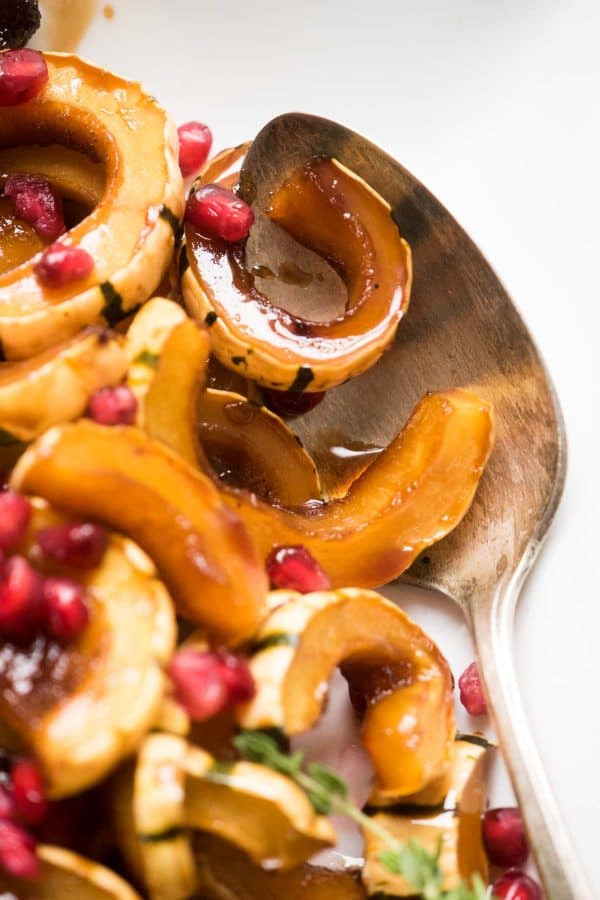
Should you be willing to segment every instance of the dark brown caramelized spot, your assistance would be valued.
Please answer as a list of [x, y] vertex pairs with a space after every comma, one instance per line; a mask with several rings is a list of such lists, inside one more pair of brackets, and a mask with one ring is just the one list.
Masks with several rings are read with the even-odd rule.
[[375, 665], [373, 658], [364, 661], [356, 659], [345, 662], [341, 669], [343, 676], [348, 681], [349, 695], [353, 707], [358, 716], [362, 718], [368, 706], [376, 702], [381, 698], [392, 693], [402, 687], [410, 685], [415, 679], [414, 665], [407, 660], [383, 662]]

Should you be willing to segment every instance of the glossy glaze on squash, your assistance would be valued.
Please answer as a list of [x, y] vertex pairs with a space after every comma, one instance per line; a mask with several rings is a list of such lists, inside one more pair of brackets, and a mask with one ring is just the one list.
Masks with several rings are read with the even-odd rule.
[[[10, 148], [43, 144], [60, 159], [56, 144], [84, 153], [92, 164], [101, 163], [103, 192], [93, 211], [68, 232], [68, 242], [85, 249], [94, 259], [95, 267], [89, 278], [57, 290], [44, 290], [34, 275], [35, 256], [0, 276], [0, 339], [7, 359], [27, 358], [76, 334], [85, 325], [103, 321], [111, 326], [135, 306], [146, 300], [161, 279], [169, 263], [175, 240], [174, 230], [183, 212], [182, 180], [176, 158], [176, 130], [159, 105], [137, 85], [87, 63], [74, 56], [47, 53], [45, 57], [49, 71], [49, 83], [36, 100], [4, 110], [0, 122], [0, 148], [4, 148], [6, 169], [10, 166]], [[82, 174], [81, 181], [90, 184], [89, 166]], [[64, 162], [71, 181], [75, 170]], [[48, 175], [57, 160], [50, 158]]]
[[268, 388], [297, 391], [324, 391], [364, 371], [375, 363], [394, 336], [398, 324], [408, 305], [412, 273], [410, 248], [400, 236], [387, 203], [355, 175], [334, 160], [313, 159], [299, 170], [274, 194], [267, 215], [301, 244], [330, 260], [342, 272], [349, 292], [345, 315], [326, 323], [301, 319], [272, 304], [257, 290], [252, 273], [245, 267], [244, 244], [228, 245], [202, 236], [190, 225], [186, 226], [186, 252], [190, 267], [182, 274], [182, 292], [191, 315], [210, 324], [214, 352], [223, 364]]
[[231, 644], [238, 643], [252, 636], [260, 622], [267, 585], [265, 570], [240, 519], [227, 507], [210, 479], [194, 469], [162, 444], [133, 427], [104, 427], [86, 419], [76, 423], [54, 427], [29, 447], [12, 473], [11, 482], [16, 489], [41, 496], [77, 517], [99, 521], [132, 537], [152, 558], [172, 595], [179, 614], [205, 628], [215, 640]]
[[250, 667], [258, 689], [255, 698], [239, 709], [238, 720], [242, 727], [252, 729], [280, 727], [290, 736], [309, 730], [322, 715], [328, 683], [337, 665], [348, 680], [355, 705], [359, 700], [362, 714], [361, 739], [373, 762], [377, 778], [370, 802], [379, 806], [394, 803], [446, 775], [455, 731], [451, 673], [444, 657], [429, 637], [394, 604], [372, 591], [349, 588], [331, 592], [321, 592], [303, 595], [285, 591], [272, 592], [269, 603], [275, 607], [258, 633]]

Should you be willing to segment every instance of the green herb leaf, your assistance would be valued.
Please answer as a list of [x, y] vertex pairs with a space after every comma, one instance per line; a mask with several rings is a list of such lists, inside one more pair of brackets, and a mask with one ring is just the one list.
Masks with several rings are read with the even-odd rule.
[[307, 772], [324, 790], [334, 795], [343, 797], [347, 797], [348, 793], [348, 789], [344, 780], [334, 771], [328, 767], [315, 761], [307, 766]]
[[274, 738], [264, 732], [258, 731], [243, 731], [232, 740], [235, 747], [242, 757], [248, 760], [268, 766], [274, 770], [292, 777], [300, 771], [303, 759], [302, 751], [289, 755], [281, 752]]

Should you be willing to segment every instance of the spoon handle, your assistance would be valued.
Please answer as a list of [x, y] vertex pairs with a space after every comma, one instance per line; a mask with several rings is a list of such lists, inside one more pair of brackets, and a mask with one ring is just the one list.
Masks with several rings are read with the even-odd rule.
[[548, 900], [593, 900], [593, 895], [581, 868], [530, 731], [517, 682], [513, 650], [514, 614], [525, 572], [517, 572], [507, 584], [498, 585], [486, 602], [481, 596], [473, 597], [468, 606], [468, 615], [479, 661], [479, 666], [490, 710], [526, 825], [530, 847], [535, 858]]

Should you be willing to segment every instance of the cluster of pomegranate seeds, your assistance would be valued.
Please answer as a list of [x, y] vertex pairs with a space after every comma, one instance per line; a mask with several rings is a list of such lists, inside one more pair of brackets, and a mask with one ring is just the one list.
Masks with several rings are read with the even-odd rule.
[[175, 655], [169, 664], [168, 673], [173, 684], [176, 699], [185, 709], [192, 720], [199, 722], [204, 721], [253, 697], [255, 692], [254, 681], [245, 660], [226, 651], [200, 651], [192, 649], [184, 649]]
[[51, 288], [59, 288], [71, 283], [85, 279], [90, 275], [94, 267], [94, 260], [88, 252], [81, 248], [64, 244], [60, 242], [54, 242], [43, 251], [41, 258], [34, 268], [36, 276], [43, 286]]
[[539, 885], [531, 878], [523, 872], [518, 869], [510, 869], [492, 884], [492, 897], [501, 898], [504, 900], [542, 900], [542, 891]]
[[327, 392], [315, 392], [311, 393], [301, 392], [289, 392], [270, 389], [265, 389], [263, 393], [266, 406], [277, 414], [284, 417], [291, 418], [299, 416], [304, 414], [315, 408], [324, 398]]
[[472, 662], [465, 670], [460, 677], [458, 682], [461, 702], [469, 714], [473, 716], [483, 716], [488, 714], [487, 704], [480, 678], [478, 666], [476, 662]]
[[179, 145], [179, 163], [181, 171], [184, 177], [189, 177], [199, 170], [206, 162], [212, 146], [212, 134], [208, 126], [196, 121], [190, 121], [178, 127]]
[[65, 225], [61, 198], [47, 179], [37, 175], [17, 174], [10, 174], [5, 182], [4, 194], [14, 200], [15, 215], [31, 225], [40, 237], [45, 240], [54, 241], [65, 232]]
[[44, 555], [57, 562], [79, 569], [86, 570], [95, 568], [101, 561], [108, 545], [108, 537], [105, 529], [101, 526], [93, 523], [81, 522], [70, 522], [42, 529], [37, 532], [36, 540]]
[[482, 831], [484, 843], [488, 857], [493, 864], [504, 867], [517, 867], [523, 865], [527, 859], [529, 852], [523, 821], [519, 809], [515, 807], [488, 809], [482, 818]]
[[250, 207], [233, 192], [215, 184], [211, 184], [202, 186], [191, 192], [187, 202], [185, 215], [186, 221], [193, 225], [205, 237], [219, 239], [228, 243], [236, 243], [246, 238], [254, 221], [254, 215]]
[[275, 547], [268, 556], [266, 566], [272, 587], [276, 588], [293, 590], [303, 593], [330, 589], [330, 580], [318, 563], [303, 545]]
[[122, 425], [131, 425], [135, 423], [138, 403], [135, 396], [128, 386], [121, 385], [114, 388], [103, 388], [93, 393], [88, 406], [88, 416], [100, 424], [109, 426]]
[[0, 785], [0, 866], [17, 878], [35, 879], [39, 874], [39, 863], [36, 853], [36, 840], [23, 826], [38, 826], [43, 822], [49, 807], [41, 774], [36, 764], [30, 759], [18, 759], [12, 766], [8, 775], [3, 776], [4, 780]]
[[8, 490], [0, 493], [0, 550], [9, 551], [15, 548], [25, 536], [31, 515], [31, 505], [25, 497], [13, 491]]
[[0, 54], [0, 107], [12, 106], [32, 100], [40, 94], [48, 80], [48, 68], [46, 62], [40, 53], [31, 49], [26, 49], [11, 50]]

